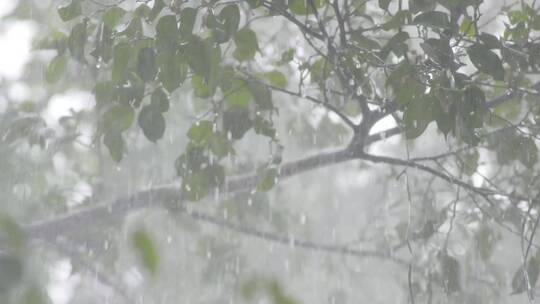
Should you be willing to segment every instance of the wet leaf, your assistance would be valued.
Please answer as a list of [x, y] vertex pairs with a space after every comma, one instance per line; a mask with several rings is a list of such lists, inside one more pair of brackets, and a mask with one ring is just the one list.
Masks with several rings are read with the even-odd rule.
[[114, 7], [109, 8], [104, 14], [102, 19], [104, 24], [110, 28], [110, 29], [114, 29], [118, 24], [124, 16], [126, 14], [125, 10], [117, 6], [112, 6]]
[[[512, 294], [519, 294], [524, 292], [528, 290], [528, 286], [523, 265], [521, 265], [515, 273], [512, 280]], [[540, 268], [538, 259], [534, 256], [529, 259], [526, 268], [527, 269], [526, 273], [528, 277], [528, 282], [533, 290], [538, 279], [539, 273]]]
[[138, 123], [147, 139], [154, 143], [158, 140], [162, 138], [165, 130], [165, 120], [163, 115], [158, 107], [153, 105], [147, 105], [142, 108], [139, 114], [138, 119]]
[[81, 15], [82, 11], [81, 5], [81, 1], [79, 0], [72, 0], [71, 2], [66, 5], [62, 6], [58, 8], [58, 13], [61, 19], [65, 22], [73, 19]]
[[236, 45], [236, 49], [233, 53], [234, 58], [235, 58], [239, 61], [245, 61], [252, 60], [259, 49], [257, 38], [256, 34], [252, 30], [248, 28], [244, 28], [236, 33], [234, 36], [234, 40]]
[[45, 80], [49, 83], [56, 83], [62, 76], [65, 71], [67, 65], [68, 59], [65, 55], [58, 55], [52, 59], [47, 68], [45, 72]]
[[138, 230], [133, 233], [132, 238], [132, 242], [133, 246], [141, 260], [146, 269], [153, 275], [155, 275], [158, 267], [159, 261], [159, 256], [156, 248], [153, 242], [147, 233], [143, 230]]
[[496, 80], [504, 80], [504, 69], [502, 63], [500, 59], [496, 54], [483, 44], [476, 43], [471, 46], [467, 49], [467, 52], [471, 61], [478, 70], [485, 73], [490, 75]]

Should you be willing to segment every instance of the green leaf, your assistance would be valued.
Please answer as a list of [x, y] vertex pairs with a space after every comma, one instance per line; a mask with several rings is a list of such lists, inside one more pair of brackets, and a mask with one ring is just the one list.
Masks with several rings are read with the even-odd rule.
[[81, 1], [79, 0], [73, 0], [68, 4], [64, 6], [59, 7], [58, 9], [58, 13], [61, 19], [65, 22], [73, 19], [81, 15], [82, 11], [81, 5]]
[[246, 0], [252, 10], [253, 9], [260, 7], [262, 4], [262, 0]]
[[272, 99], [272, 93], [270, 89], [264, 84], [252, 81], [252, 82], [248, 83], [248, 87], [257, 105], [259, 110], [274, 110]]
[[[528, 290], [527, 285], [527, 281], [525, 277], [525, 272], [522, 264], [515, 273], [513, 277], [512, 284], [512, 294], [519, 294], [524, 292]], [[536, 284], [538, 279], [540, 267], [539, 269], [539, 262], [537, 258], [533, 256], [529, 260], [526, 264], [527, 274], [528, 278], [528, 282], [533, 290], [534, 290]]]
[[60, 79], [62, 75], [65, 71], [67, 65], [68, 59], [65, 55], [58, 55], [52, 59], [47, 68], [45, 72], [45, 80], [49, 83], [55, 83]]
[[438, 256], [441, 267], [442, 283], [444, 290], [449, 294], [460, 291], [461, 290], [460, 279], [461, 274], [460, 273], [460, 269], [459, 262], [454, 258], [450, 256], [445, 252], [441, 252]]
[[154, 48], [150, 47], [145, 47], [138, 51], [137, 62], [137, 73], [142, 80], [146, 82], [152, 81], [155, 77], [157, 72], [156, 55]]
[[311, 76], [311, 81], [317, 83], [321, 82], [325, 80], [329, 77], [332, 70], [332, 66], [325, 58], [321, 58], [314, 63], [313, 64], [310, 68]]
[[154, 276], [156, 272], [158, 267], [159, 262], [159, 258], [157, 250], [148, 234], [142, 229], [134, 232], [132, 236], [132, 243], [137, 253], [146, 269]]
[[359, 32], [357, 31], [356, 31], [352, 33], [351, 37], [354, 42], [360, 47], [369, 50], [377, 50], [381, 48], [381, 47], [378, 42], [372, 39], [366, 37]]
[[160, 18], [156, 26], [156, 44], [158, 48], [169, 51], [173, 53], [180, 35], [177, 23], [176, 17], [173, 15], [167, 15]]
[[248, 109], [249, 103], [253, 97], [249, 89], [247, 84], [244, 80], [238, 79], [234, 79], [232, 83], [232, 87], [229, 91], [225, 92], [225, 100], [227, 105], [231, 108], [235, 108]]
[[286, 87], [288, 82], [287, 79], [284, 74], [279, 71], [275, 70], [271, 71], [263, 74], [264, 77], [269, 81], [271, 85], [276, 86], [274, 87], [284, 88]]
[[407, 10], [401, 10], [403, 11], [398, 11], [392, 18], [381, 26], [382, 30], [388, 31], [394, 29], [399, 28], [407, 24], [411, 16], [409, 11]]
[[392, 0], [378, 0], [378, 4], [380, 8], [386, 11], [387, 10], [388, 10], [389, 5], [391, 1]]
[[20, 257], [13, 256], [3, 252], [0, 256], [0, 294], [5, 294], [10, 291], [14, 289], [21, 281], [23, 277], [24, 267], [23, 263]]
[[113, 33], [109, 27], [103, 24], [100, 24], [96, 32], [95, 45], [95, 49], [90, 53], [97, 61], [108, 62], [112, 58], [113, 52], [113, 45], [114, 41], [113, 37]]
[[466, 16], [463, 20], [460, 26], [460, 32], [464, 35], [469, 37], [473, 37], [476, 36], [476, 28], [473, 21], [470, 17]]
[[131, 46], [125, 42], [121, 42], [115, 46], [113, 52], [113, 59], [112, 74], [111, 78], [114, 83], [118, 84], [123, 83], [127, 75], [127, 71], [129, 60], [131, 53]]
[[87, 21], [82, 21], [84, 22], [79, 23], [72, 28], [70, 35], [68, 39], [68, 47], [73, 57], [77, 60], [81, 62], [85, 62], [85, 46], [87, 38]]
[[162, 89], [158, 88], [152, 93], [151, 98], [151, 106], [161, 112], [165, 112], [168, 111], [169, 107], [169, 99], [167, 95]]
[[422, 13], [415, 17], [413, 21], [414, 24], [428, 26], [426, 27], [440, 28], [445, 29], [450, 27], [450, 22], [448, 14], [438, 11], [427, 11], [429, 12]]
[[108, 104], [115, 100], [116, 96], [116, 87], [110, 82], [98, 82], [92, 91], [95, 96], [96, 102], [98, 106]]
[[106, 11], [102, 17], [103, 23], [111, 29], [114, 29], [118, 24], [127, 12], [125, 10], [117, 6], [113, 6]]
[[107, 131], [104, 136], [103, 142], [108, 149], [110, 155], [115, 162], [120, 162], [123, 156], [124, 143], [120, 131], [115, 129]]
[[487, 33], [483, 33], [478, 36], [478, 37], [480, 40], [487, 48], [492, 49], [498, 49], [502, 47], [502, 45], [498, 38], [495, 36], [491, 34]]
[[224, 29], [227, 34], [229, 37], [235, 34], [238, 29], [239, 24], [240, 20], [240, 14], [238, 6], [235, 4], [231, 4], [224, 7], [219, 14], [219, 18], [223, 20], [224, 25]]
[[183, 55], [179, 54], [174, 55], [172, 54], [162, 53], [158, 58], [160, 71], [158, 75], [159, 80], [162, 82], [164, 88], [170, 93], [177, 89], [184, 81], [187, 75], [188, 71], [188, 67], [184, 59]]
[[259, 178], [257, 186], [257, 190], [262, 192], [266, 192], [272, 189], [276, 183], [277, 181], [278, 174], [278, 170], [275, 168], [270, 168], [262, 170], [258, 173]]
[[223, 112], [222, 123], [223, 121], [223, 128], [226, 133], [230, 134], [231, 138], [236, 140], [240, 139], [251, 129], [253, 125], [249, 115], [248, 111], [244, 109], [235, 109], [231, 110], [227, 110]]
[[193, 30], [197, 15], [197, 10], [193, 8], [184, 8], [180, 13], [180, 31], [182, 35], [187, 37], [192, 35]]
[[321, 8], [326, 1], [324, 0], [289, 0], [288, 3], [288, 7], [290, 11], [294, 14], [301, 15], [312, 14], [316, 11], [313, 8], [312, 4], [309, 2], [312, 2], [316, 9]]
[[538, 157], [538, 149], [536, 145], [534, 140], [530, 138], [521, 138], [520, 143], [519, 141], [519, 146], [515, 147], [518, 151], [518, 159], [524, 166], [528, 168], [532, 168], [537, 163]]
[[467, 49], [467, 52], [471, 61], [478, 70], [485, 73], [490, 75], [496, 80], [503, 81], [505, 72], [502, 63], [500, 59], [496, 54], [483, 44], [476, 43], [471, 46]]
[[153, 105], [147, 105], [142, 108], [139, 114], [138, 119], [138, 123], [147, 139], [154, 143], [161, 139], [164, 133], [165, 129], [165, 120], [160, 110], [157, 106]]
[[268, 137], [274, 139], [276, 135], [276, 131], [271, 121], [265, 119], [259, 115], [260, 116], [256, 116], [255, 120], [253, 121], [254, 131], [258, 134], [260, 134]]
[[113, 130], [121, 131], [125, 131], [132, 125], [134, 118], [134, 111], [132, 107], [127, 105], [115, 105], [110, 108], [103, 114], [102, 121], [102, 126], [106, 132]]
[[232, 55], [239, 61], [243, 61], [252, 60], [259, 49], [256, 33], [248, 28], [244, 28], [235, 34], [234, 39], [236, 46], [236, 48]]
[[188, 138], [195, 142], [195, 143], [204, 145], [208, 144], [212, 136], [213, 132], [213, 122], [206, 120], [197, 122], [191, 126], [187, 133]]

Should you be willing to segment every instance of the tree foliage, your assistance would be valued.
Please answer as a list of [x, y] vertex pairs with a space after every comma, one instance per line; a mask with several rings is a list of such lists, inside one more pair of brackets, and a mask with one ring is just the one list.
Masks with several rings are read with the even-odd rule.
[[[167, 209], [172, 215], [185, 215], [196, 223], [208, 223], [240, 234], [314, 251], [359, 259], [377, 258], [396, 263], [398, 276], [390, 276], [400, 298], [419, 303], [448, 300], [457, 303], [490, 303], [507, 300], [511, 292], [532, 300], [540, 266], [535, 236], [538, 223], [538, 146], [540, 42], [540, 6], [534, 1], [512, 1], [506, 6], [482, 0], [299, 0], [193, 1], [171, 0], [137, 1], [70, 0], [43, 12], [57, 18], [41, 30], [33, 52], [50, 54], [45, 62], [37, 57], [27, 68], [41, 67], [42, 76], [24, 79], [28, 86], [45, 85], [46, 93], [33, 94], [40, 100], [7, 103], [0, 125], [5, 172], [24, 172], [38, 166], [38, 174], [26, 175], [17, 183], [13, 174], [2, 174], [4, 191], [12, 202], [25, 201], [37, 206], [37, 213], [18, 206], [10, 217], [20, 219], [19, 225], [6, 218], [6, 235], [13, 236], [12, 229], [25, 231], [21, 239], [40, 239], [52, 243], [57, 252], [78, 260], [55, 237], [82, 225], [99, 226], [68, 236], [76, 243], [95, 238], [112, 223], [124, 223], [123, 218], [137, 209], [156, 207]], [[368, 172], [382, 181], [369, 181], [369, 187], [394, 187], [382, 192], [384, 203], [366, 201], [365, 208], [381, 211], [389, 219], [370, 225], [368, 216], [362, 246], [336, 245], [314, 235], [308, 242], [289, 235], [300, 228], [286, 226], [289, 207], [276, 201], [284, 191], [301, 200], [319, 191], [292, 183], [286, 192], [287, 178], [341, 162], [359, 164], [340, 170], [324, 169], [304, 182], [326, 188], [328, 198], [345, 198], [332, 189], [333, 181]], [[219, 277], [230, 288], [215, 299], [235, 298], [249, 302], [260, 297], [275, 303], [303, 303], [304, 294], [290, 295], [284, 285], [270, 275], [244, 275], [232, 281]], [[161, 222], [155, 230], [136, 227], [126, 243], [151, 279], [158, 280], [167, 260], [158, 236], [167, 224]], [[7, 254], [0, 257], [0, 294], [19, 302], [18, 283], [25, 280], [25, 295], [37, 303], [45, 300], [38, 283], [27, 281], [19, 248], [9, 242]], [[175, 172], [174, 186], [152, 187], [148, 190], [129, 188], [132, 194], [108, 204], [114, 184], [129, 189], [127, 184], [114, 178], [106, 166], [126, 168], [129, 179], [142, 187], [138, 167], [164, 178], [162, 172]], [[84, 110], [72, 110], [52, 125], [43, 118], [54, 97], [74, 89], [92, 93], [93, 104]], [[72, 167], [73, 176], [65, 177], [68, 187], [88, 182], [93, 193], [74, 208], [54, 177], [61, 161]], [[234, 246], [215, 235], [198, 239], [201, 247], [227, 261]], [[329, 295], [331, 303], [345, 303], [343, 293], [348, 293], [352, 303], [362, 298], [352, 289]], [[34, 5], [21, 1], [12, 18], [27, 18]], [[205, 264], [211, 276], [226, 275], [219, 262], [209, 259]], [[103, 281], [117, 291], [119, 299], [126, 295], [115, 279]], [[91, 130], [90, 140], [80, 140], [82, 130]], [[323, 199], [317, 199], [318, 210], [329, 208]], [[184, 227], [192, 237], [201, 231]], [[48, 22], [32, 16], [40, 25]], [[288, 198], [286, 204], [302, 203]], [[261, 223], [270, 215], [271, 223]], [[47, 216], [51, 220], [34, 222]]]

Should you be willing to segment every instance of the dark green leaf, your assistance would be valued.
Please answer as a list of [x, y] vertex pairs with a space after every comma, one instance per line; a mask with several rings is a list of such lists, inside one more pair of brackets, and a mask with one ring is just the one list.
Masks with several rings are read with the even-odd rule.
[[172, 54], [162, 53], [160, 57], [158, 57], [160, 71], [158, 75], [159, 80], [162, 82], [163, 86], [167, 91], [171, 93], [175, 90], [182, 84], [186, 77], [188, 72], [188, 67], [184, 60], [183, 56], [179, 54], [174, 55]]
[[175, 15], [167, 15], [160, 18], [156, 26], [156, 44], [158, 48], [169, 51], [173, 53], [180, 35]]
[[492, 76], [496, 80], [504, 80], [504, 69], [502, 63], [500, 59], [496, 54], [483, 44], [476, 43], [471, 46], [467, 50], [467, 52], [471, 61], [479, 71], [483, 72]]
[[237, 140], [242, 138], [245, 134], [247, 132], [251, 129], [253, 125], [251, 119], [249, 118], [249, 114], [247, 110], [237, 109], [229, 110], [223, 112], [223, 119], [222, 117], [223, 127], [224, 131], [229, 134], [232, 138]]
[[111, 156], [114, 161], [118, 162], [122, 159], [123, 155], [124, 144], [123, 141], [120, 130], [113, 129], [106, 132], [103, 139], [103, 142], [108, 149]]
[[124, 82], [127, 75], [127, 70], [130, 57], [131, 53], [131, 45], [125, 42], [121, 42], [114, 47], [113, 54], [112, 78], [111, 78], [114, 83], [118, 84]]
[[450, 27], [450, 22], [448, 14], [438, 11], [427, 11], [429, 12], [422, 13], [415, 17], [413, 21], [414, 24], [423, 25], [429, 27], [440, 28], [444, 29]]
[[219, 14], [220, 19], [222, 19], [224, 24], [224, 29], [228, 36], [231, 36], [235, 34], [238, 29], [239, 24], [240, 20], [240, 14], [238, 6], [235, 4], [230, 4], [223, 8]]
[[478, 37], [487, 48], [492, 49], [499, 49], [502, 45], [498, 38], [495, 36], [491, 34], [485, 33], [483, 33], [478, 36]]
[[183, 36], [189, 36], [192, 34], [195, 21], [196, 21], [197, 14], [197, 10], [193, 8], [185, 8], [181, 11], [180, 16], [180, 31]]
[[513, 277], [512, 284], [512, 294], [519, 294], [524, 292], [528, 290], [527, 286], [528, 286], [526, 277], [524, 276], [527, 275], [528, 277], [528, 282], [531, 287], [529, 288], [534, 289], [539, 275], [539, 262], [536, 257], [532, 256], [529, 260], [526, 267], [527, 271], [524, 271], [523, 265], [518, 268]]
[[85, 62], [85, 46], [87, 38], [87, 24], [86, 20], [74, 26], [71, 31], [70, 35], [68, 39], [68, 46], [71, 53], [74, 58], [79, 61]]
[[167, 95], [163, 90], [158, 88], [152, 93], [151, 98], [151, 105], [156, 109], [161, 112], [164, 112], [168, 111], [169, 107], [169, 99]]
[[265, 85], [261, 83], [255, 82], [250, 82], [248, 85], [249, 90], [260, 110], [273, 110], [272, 94], [271, 90]]
[[389, 5], [391, 1], [392, 0], [378, 0], [379, 7], [384, 10], [388, 10]]
[[164, 133], [165, 129], [165, 120], [159, 108], [153, 105], [147, 105], [142, 108], [139, 114], [138, 123], [147, 139], [154, 143], [161, 139]]
[[16, 287], [18, 283], [22, 280], [23, 276], [24, 266], [20, 258], [15, 256], [9, 255], [4, 251], [0, 256], [0, 294], [5, 294]]
[[290, 11], [294, 14], [301, 15], [311, 14], [315, 12], [314, 8], [313, 10], [313, 6], [318, 9], [322, 7], [325, 2], [325, 0], [289, 0], [288, 3], [288, 7]]
[[153, 47], [145, 47], [138, 51], [137, 66], [137, 72], [139, 76], [143, 81], [147, 82], [152, 81], [155, 77], [157, 72], [156, 57], [156, 53]]
[[439, 254], [438, 258], [441, 266], [442, 284], [445, 291], [449, 294], [460, 291], [461, 290], [460, 279], [461, 274], [460, 269], [459, 262], [454, 258], [448, 255], [448, 254], [444, 252]]

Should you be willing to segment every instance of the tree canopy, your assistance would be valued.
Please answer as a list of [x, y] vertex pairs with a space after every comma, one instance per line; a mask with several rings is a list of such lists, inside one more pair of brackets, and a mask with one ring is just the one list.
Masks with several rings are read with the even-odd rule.
[[[540, 5], [537, 1], [427, 0], [92, 0], [44, 1], [20, 0], [0, 25], [6, 27], [15, 22], [31, 22], [35, 29], [31, 56], [21, 77], [0, 77], [0, 183], [3, 205], [0, 221], [0, 297], [10, 303], [61, 303], [59, 293], [75, 303], [91, 303], [105, 298], [115, 303], [251, 303], [261, 300], [276, 304], [377, 302], [384, 303], [505, 303], [535, 299], [540, 262], [539, 244], [535, 235], [540, 220], [538, 158], [540, 107]], [[67, 268], [63, 284], [55, 276]]]

